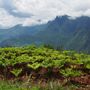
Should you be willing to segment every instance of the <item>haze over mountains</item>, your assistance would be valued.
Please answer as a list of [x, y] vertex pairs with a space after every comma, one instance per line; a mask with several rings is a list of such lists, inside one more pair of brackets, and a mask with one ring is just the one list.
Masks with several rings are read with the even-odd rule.
[[29, 26], [27, 27], [25, 26], [24, 28], [22, 25], [18, 25], [14, 27], [7, 29], [0, 29], [0, 45], [1, 47], [8, 46], [19, 46], [28, 45], [33, 43], [38, 44], [49, 44], [54, 46], [55, 47], [63, 47], [64, 49], [68, 49], [73, 50], [82, 51], [90, 53], [90, 17], [84, 16], [79, 17], [75, 19], [70, 19], [70, 17], [65, 15], [66, 16], [60, 16], [60, 17], [58, 16], [54, 19], [56, 20], [50, 21], [46, 24], [39, 25], [30, 27]]

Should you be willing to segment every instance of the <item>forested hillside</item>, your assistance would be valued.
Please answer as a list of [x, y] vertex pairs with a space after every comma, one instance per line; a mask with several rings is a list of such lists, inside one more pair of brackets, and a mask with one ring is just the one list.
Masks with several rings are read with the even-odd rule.
[[89, 40], [90, 36], [90, 17], [86, 17], [86, 16], [79, 17], [75, 19], [71, 19], [71, 17], [67, 16], [64, 16], [60, 17], [56, 17], [55, 20], [51, 21], [50, 21], [46, 24], [40, 25], [29, 27], [24, 27], [20, 25], [18, 25], [9, 29], [2, 30], [1, 28], [0, 35], [0, 45], [1, 47], [8, 46], [22, 46], [32, 44], [32, 43], [40, 45], [43, 44], [48, 44], [54, 46], [55, 48], [60, 47], [61, 47], [68, 50], [75, 50], [80, 52], [81, 51], [88, 53], [90, 53], [90, 38]]

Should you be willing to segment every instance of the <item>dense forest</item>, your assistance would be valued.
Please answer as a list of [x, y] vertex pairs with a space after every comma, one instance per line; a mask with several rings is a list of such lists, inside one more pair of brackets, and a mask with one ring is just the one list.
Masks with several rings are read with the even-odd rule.
[[[30, 45], [32, 46], [18, 47], [10, 47], [0, 48], [0, 81], [4, 81], [3, 80], [12, 82], [14, 83], [18, 81], [19, 82], [26, 82], [30, 83], [24, 86], [26, 87], [23, 87], [28, 89], [24, 89], [25, 90], [35, 90], [33, 89], [29, 89], [27, 88], [29, 87], [31, 82], [35, 84], [37, 84], [43, 87], [42, 89], [34, 89], [37, 90], [43, 90], [44, 84], [46, 87], [47, 82], [51, 82], [49, 81], [55, 82], [53, 81], [61, 83], [58, 85], [66, 86], [71, 85], [71, 84], [78, 87], [79, 84], [79, 89], [77, 90], [80, 90], [80, 87], [85, 87], [89, 85], [90, 85], [90, 55], [82, 53], [78, 53], [74, 51], [58, 50], [56, 50], [49, 46], [43, 46], [37, 47], [34, 45]], [[60, 89], [60, 86], [59, 89], [50, 89], [50, 84], [48, 88], [49, 89], [44, 89], [45, 90], [60, 90]], [[17, 90], [23, 90], [23, 89], [14, 89]], [[65, 89], [61, 89], [62, 90], [66, 90]], [[90, 89], [86, 89], [84, 90], [88, 90]], [[71, 89], [67, 89], [68, 90], [70, 90]], [[72, 88], [71, 90], [74, 90]], [[53, 88], [53, 83], [52, 86]], [[9, 90], [11, 90], [10, 88]], [[82, 88], [81, 90], [83, 90]], [[55, 83], [54, 84], [55, 86]]]

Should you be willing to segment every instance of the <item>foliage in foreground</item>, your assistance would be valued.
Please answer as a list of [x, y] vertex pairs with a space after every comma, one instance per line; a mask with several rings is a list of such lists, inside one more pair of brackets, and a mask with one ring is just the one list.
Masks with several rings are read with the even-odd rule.
[[[58, 51], [51, 48], [43, 47], [44, 46], [40, 47], [32, 46], [28, 46], [26, 47], [16, 47], [0, 48], [0, 78], [3, 79], [8, 79], [17, 78], [25, 76], [32, 76], [29, 78], [38, 79], [45, 78], [45, 79], [49, 78], [47, 79], [53, 78], [53, 79], [57, 78], [60, 79], [60, 77], [66, 78], [79, 77], [85, 75], [90, 75], [90, 55], [88, 55], [81, 53], [77, 53], [74, 51]], [[88, 80], [87, 84], [89, 82]], [[83, 81], [82, 82], [83, 84]]]

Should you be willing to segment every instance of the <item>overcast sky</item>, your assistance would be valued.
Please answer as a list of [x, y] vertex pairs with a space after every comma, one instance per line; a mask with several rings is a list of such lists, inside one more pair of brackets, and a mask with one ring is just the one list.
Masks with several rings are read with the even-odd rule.
[[24, 26], [29, 26], [39, 24], [45, 23], [49, 21], [49, 20], [53, 20], [56, 16], [68, 15], [74, 17], [78, 17], [83, 15], [84, 16], [90, 16], [90, 0], [0, 0], [0, 27], [1, 27], [5, 28], [14, 26], [18, 24], [22, 24]]

